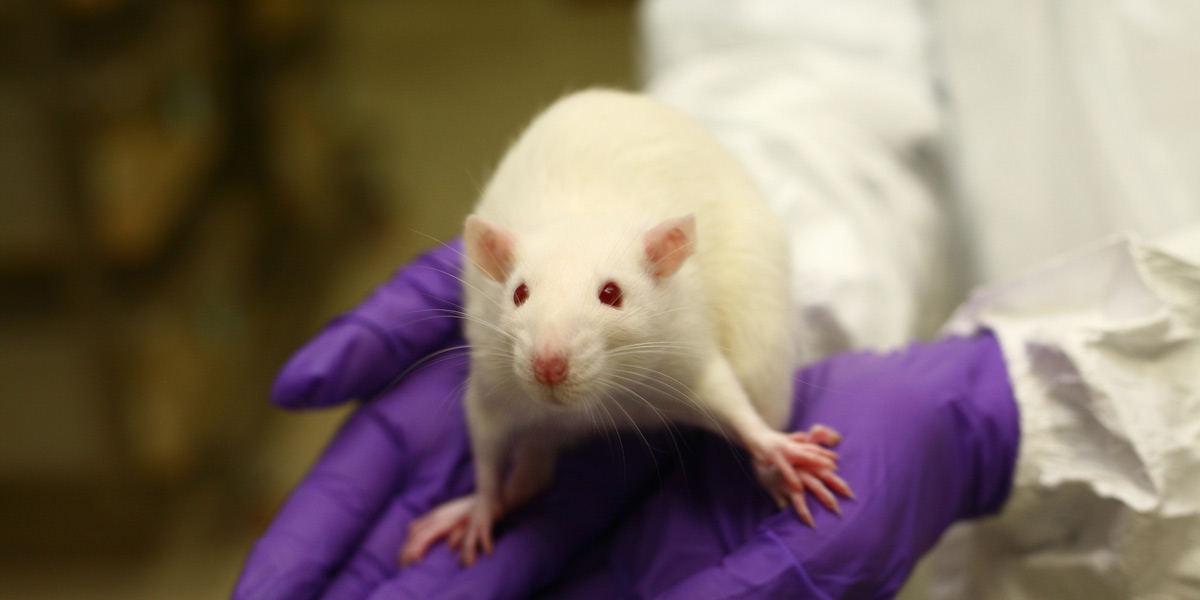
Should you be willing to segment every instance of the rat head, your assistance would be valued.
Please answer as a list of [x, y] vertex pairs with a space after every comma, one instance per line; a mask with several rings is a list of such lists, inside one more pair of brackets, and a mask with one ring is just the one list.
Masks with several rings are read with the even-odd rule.
[[643, 228], [597, 219], [583, 219], [530, 231], [512, 231], [474, 216], [467, 218], [464, 235], [466, 255], [476, 268], [498, 284], [488, 311], [497, 318], [486, 328], [495, 327], [505, 348], [496, 355], [512, 361], [512, 372], [531, 398], [563, 408], [582, 407], [609, 397], [645, 378], [644, 371], [671, 353], [659, 344], [670, 343], [679, 313], [671, 309], [678, 296], [677, 273], [695, 249], [695, 219], [690, 215]]

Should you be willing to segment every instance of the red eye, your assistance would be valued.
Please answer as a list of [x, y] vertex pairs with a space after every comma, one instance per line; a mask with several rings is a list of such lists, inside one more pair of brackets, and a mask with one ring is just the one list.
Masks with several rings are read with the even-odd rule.
[[529, 290], [526, 284], [522, 283], [515, 289], [513, 297], [514, 304], [517, 306], [521, 306], [529, 298]]
[[600, 301], [605, 304], [616, 308], [620, 308], [622, 303], [622, 292], [620, 288], [615, 282], [609, 281], [604, 284], [601, 289], [598, 296]]

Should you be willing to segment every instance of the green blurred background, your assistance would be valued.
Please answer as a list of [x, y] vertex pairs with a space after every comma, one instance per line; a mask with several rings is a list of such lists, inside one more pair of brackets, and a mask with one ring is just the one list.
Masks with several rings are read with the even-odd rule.
[[532, 114], [566, 91], [593, 85], [634, 86], [634, 4], [626, 0], [0, 0], [0, 598], [214, 598], [227, 596], [249, 546], [344, 415], [344, 409], [296, 415], [270, 409], [266, 396], [276, 368], [325, 320], [349, 307], [419, 250], [456, 233], [490, 167]]

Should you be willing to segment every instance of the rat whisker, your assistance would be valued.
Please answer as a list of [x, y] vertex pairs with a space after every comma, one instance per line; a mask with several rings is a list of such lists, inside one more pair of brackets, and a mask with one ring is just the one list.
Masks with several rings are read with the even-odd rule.
[[610, 352], [609, 356], [614, 358], [627, 356], [654, 355], [670, 355], [691, 358], [701, 358], [702, 354], [695, 352], [689, 352], [677, 349], [677, 347], [665, 346], [660, 348], [649, 347], [641, 349], [623, 349]]
[[[696, 400], [696, 395], [687, 385], [675, 378], [663, 372], [645, 368], [635, 371], [624, 369], [614, 368], [613, 371], [639, 377], [638, 381], [651, 387], [665, 398], [695, 409], [712, 424], [714, 431], [723, 433], [727, 430], [711, 410]], [[669, 378], [684, 389], [683, 391], [668, 382], [645, 375], [657, 375]], [[657, 386], [664, 386], [666, 390]]]
[[[677, 431], [672, 420], [667, 418], [664, 412], [646, 398], [635, 390], [629, 385], [621, 384], [618, 380], [628, 381], [632, 383], [640, 383], [636, 380], [618, 375], [613, 375], [609, 378], [615, 388], [627, 393], [632, 398], [637, 400], [646, 407], [662, 422], [664, 429], [666, 429], [678, 456], [682, 462], [682, 452], [679, 446], [679, 442], [676, 436]], [[647, 447], [652, 449], [648, 440], [643, 436], [643, 440], [647, 443]]]
[[516, 336], [497, 325], [479, 316], [475, 315], [459, 310], [439, 308], [431, 308], [412, 311], [404, 314], [414, 314], [426, 312], [431, 312], [438, 313], [444, 316], [451, 317], [483, 325], [497, 332], [511, 340], [516, 341]]
[[482, 272], [484, 270], [464, 252], [458, 249], [442, 240], [421, 231], [409, 228], [409, 231], [427, 238], [433, 241], [443, 247], [451, 250], [463, 258], [463, 260], [474, 266]]
[[[606, 438], [609, 433], [615, 436], [617, 440], [617, 444], [620, 449], [623, 468], [626, 464], [626, 456], [622, 438], [620, 434], [620, 429], [615, 419], [603, 401], [595, 403], [605, 412], [612, 426], [611, 432], [606, 432]], [[634, 429], [637, 430], [637, 426], [631, 417], [630, 422]]]
[[478, 287], [470, 283], [463, 277], [445, 270], [426, 265], [415, 265], [411, 268], [429, 270], [446, 275], [458, 281], [464, 286], [473, 290], [479, 294], [479, 296], [486, 298], [494, 304], [500, 305], [499, 301], [487, 294]]
[[[668, 387], [674, 394], [668, 393], [658, 388], [654, 388], [667, 398], [682, 401], [697, 409], [712, 425], [712, 431], [720, 434], [727, 441], [731, 440], [729, 431], [715, 416], [710, 410], [695, 400], [694, 394], [687, 385], [664, 373], [656, 373], [665, 376], [675, 381], [689, 391], [685, 393], [667, 382], [651, 378], [645, 380], [645, 384], [660, 384]], [[727, 446], [732, 455], [736, 457], [735, 444], [731, 442]], [[743, 466], [743, 471], [749, 474]], [[739, 460], [737, 464], [742, 464]]]

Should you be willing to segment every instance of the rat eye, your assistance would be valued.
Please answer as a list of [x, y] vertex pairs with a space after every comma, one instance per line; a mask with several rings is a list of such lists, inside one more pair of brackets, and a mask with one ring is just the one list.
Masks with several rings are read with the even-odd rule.
[[516, 306], [521, 306], [529, 298], [529, 290], [526, 284], [522, 283], [515, 289], [513, 296], [513, 301]]
[[600, 301], [605, 304], [617, 308], [621, 308], [622, 302], [622, 292], [619, 286], [614, 282], [608, 280], [601, 288], [598, 295]]

